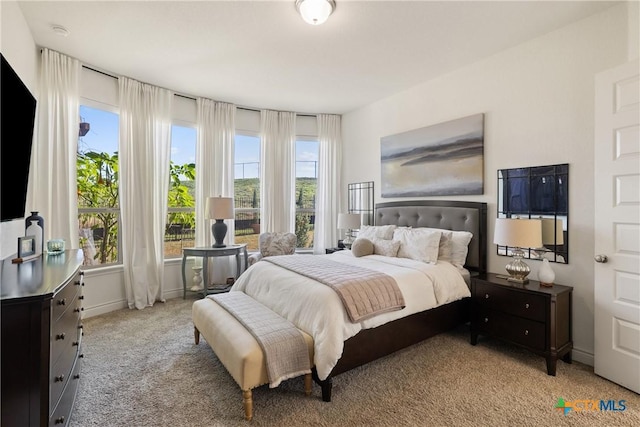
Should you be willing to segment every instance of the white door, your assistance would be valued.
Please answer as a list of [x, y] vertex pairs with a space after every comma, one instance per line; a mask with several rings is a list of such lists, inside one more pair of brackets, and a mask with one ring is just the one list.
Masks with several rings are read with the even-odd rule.
[[595, 208], [595, 282], [594, 287], [595, 310], [594, 363], [595, 373], [640, 394], [640, 64], [637, 60], [598, 74], [595, 83]]

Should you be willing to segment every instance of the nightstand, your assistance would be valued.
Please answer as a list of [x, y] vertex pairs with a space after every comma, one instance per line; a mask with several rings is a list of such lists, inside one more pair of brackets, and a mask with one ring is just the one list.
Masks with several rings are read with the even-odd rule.
[[335, 252], [344, 250], [346, 248], [334, 247], [332, 248], [325, 248], [326, 254], [331, 254]]
[[556, 363], [558, 358], [562, 358], [566, 363], [571, 363], [572, 337], [572, 287], [555, 284], [551, 287], [541, 287], [538, 281], [531, 280], [525, 285], [508, 281], [491, 272], [471, 278], [472, 309], [471, 316], [471, 345], [477, 345], [479, 335], [491, 336], [523, 347], [546, 358], [547, 370], [548, 375], [556, 376]]

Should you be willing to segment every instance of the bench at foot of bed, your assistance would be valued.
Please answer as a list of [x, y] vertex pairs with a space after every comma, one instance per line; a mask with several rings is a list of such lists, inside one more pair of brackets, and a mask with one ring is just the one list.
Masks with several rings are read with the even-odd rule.
[[[194, 325], [194, 331], [195, 345], [199, 344], [201, 334], [205, 339], [221, 362], [239, 386], [242, 392], [243, 404], [246, 419], [250, 421], [253, 417], [253, 410], [252, 389], [269, 383], [264, 355], [259, 344], [250, 332], [230, 313], [210, 298], [205, 298], [194, 302], [192, 309], [192, 318]], [[311, 366], [313, 366], [313, 340], [311, 336], [301, 331], [307, 345]], [[304, 378], [304, 389], [307, 396], [311, 394], [312, 380], [311, 374], [306, 374]]]

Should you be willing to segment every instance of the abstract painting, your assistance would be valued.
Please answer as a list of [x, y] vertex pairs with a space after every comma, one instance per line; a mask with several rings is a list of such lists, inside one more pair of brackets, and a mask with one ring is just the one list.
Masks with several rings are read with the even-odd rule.
[[484, 115], [482, 113], [398, 134], [388, 136], [381, 138], [381, 197], [414, 197], [427, 196], [478, 195], [483, 194]]

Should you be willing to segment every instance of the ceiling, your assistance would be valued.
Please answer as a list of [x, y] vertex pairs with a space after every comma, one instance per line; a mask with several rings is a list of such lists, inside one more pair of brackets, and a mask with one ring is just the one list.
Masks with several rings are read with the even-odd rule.
[[[126, 76], [191, 96], [201, 96], [246, 107], [294, 111], [300, 113], [345, 113], [416, 85], [606, 9], [619, 2], [575, 1], [466, 1], [376, 1], [336, 0], [336, 10], [323, 25], [313, 26], [304, 22], [295, 9], [295, 1], [151, 1], [26, 1], [18, 2], [37, 44], [77, 58], [87, 65], [113, 74]], [[52, 31], [52, 25], [62, 25], [71, 32], [66, 38]]]

